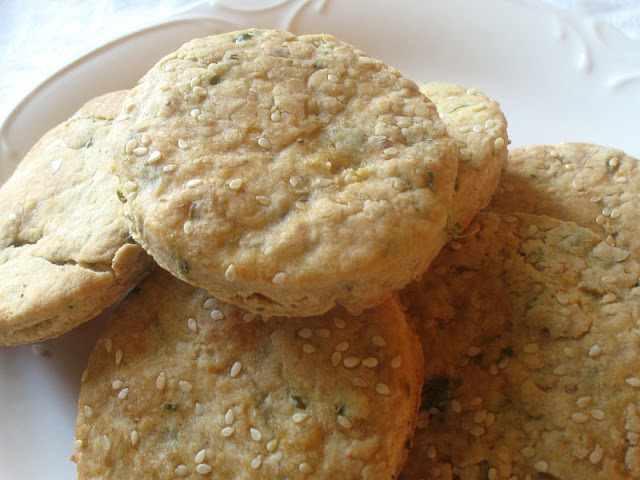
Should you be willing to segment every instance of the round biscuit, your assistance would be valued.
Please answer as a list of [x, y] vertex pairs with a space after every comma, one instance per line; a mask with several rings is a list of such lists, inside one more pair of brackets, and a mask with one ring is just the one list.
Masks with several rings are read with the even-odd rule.
[[165, 270], [229, 302], [260, 314], [307, 316], [323, 313], [338, 303], [354, 312], [374, 305], [422, 273], [447, 239], [444, 232], [453, 194], [457, 161], [455, 149], [433, 104], [420, 93], [416, 84], [380, 62], [328, 35], [297, 36], [279, 31], [249, 30], [193, 40], [157, 63], [130, 93], [123, 111], [131, 118], [120, 123], [115, 145], [120, 154], [117, 168], [123, 184], [135, 184], [136, 191], [126, 198], [125, 208], [135, 238]]
[[623, 249], [611, 246], [587, 228], [548, 217], [519, 214], [508, 216], [481, 212], [471, 225], [473, 233], [444, 248], [422, 280], [402, 292], [402, 298], [416, 322], [425, 355], [425, 378], [421, 407], [413, 448], [400, 478], [486, 479], [571, 479], [618, 480], [640, 477], [640, 381], [636, 319], [640, 313], [639, 263]]
[[261, 479], [291, 478], [342, 479], [395, 479], [407, 454], [406, 446], [414, 429], [422, 381], [422, 353], [413, 327], [409, 325], [396, 295], [377, 307], [354, 318], [339, 307], [320, 317], [298, 319], [273, 317], [268, 320], [212, 298], [206, 291], [192, 287], [159, 268], [122, 303], [94, 348], [81, 386], [74, 453], [80, 480], [102, 478], [114, 480], [135, 478], [156, 479], [176, 478]]
[[122, 206], [116, 195], [118, 181], [114, 173], [114, 163], [105, 138], [113, 119], [120, 111], [126, 91], [119, 91], [93, 99], [81, 108], [68, 120], [45, 134], [27, 154], [12, 175], [0, 189], [0, 336], [0, 345], [12, 345], [39, 341], [59, 335], [94, 317], [112, 303], [137, 281], [152, 261], [130, 237]]

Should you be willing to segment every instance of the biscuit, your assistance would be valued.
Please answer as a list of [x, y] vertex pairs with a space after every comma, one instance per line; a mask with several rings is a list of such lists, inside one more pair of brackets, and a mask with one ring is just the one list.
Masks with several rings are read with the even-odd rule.
[[433, 104], [420, 93], [416, 84], [352, 47], [326, 35], [299, 36], [277, 31], [248, 30], [193, 40], [157, 63], [130, 93], [123, 111], [131, 118], [120, 123], [113, 141], [121, 153], [116, 169], [127, 192], [125, 208], [134, 238], [168, 271], [226, 301], [260, 314], [307, 316], [321, 314], [338, 303], [354, 312], [376, 304], [423, 272], [446, 240], [444, 231], [452, 200], [457, 164], [455, 149]]
[[122, 91], [99, 97], [87, 103], [66, 122], [49, 131], [27, 154], [8, 181], [0, 189], [0, 334], [0, 345], [12, 345], [38, 341], [59, 335], [92, 318], [112, 303], [137, 281], [150, 262], [150, 258], [131, 240], [116, 192], [117, 187], [113, 159], [106, 146], [105, 137], [112, 119], [119, 113], [126, 92]]
[[560, 219], [572, 221], [590, 229], [611, 243], [627, 249], [637, 258], [640, 253], [640, 244], [638, 230], [640, 223], [640, 168], [638, 160], [617, 149], [592, 144], [578, 143], [563, 143], [554, 146], [530, 145], [511, 150], [508, 169], [504, 173], [499, 189], [492, 202], [490, 209], [497, 212], [510, 213], [516, 211], [548, 215]]
[[159, 268], [122, 302], [94, 348], [81, 385], [74, 454], [80, 479], [160, 479], [177, 478], [258, 479], [301, 478], [330, 479], [395, 479], [407, 454], [407, 446], [415, 424], [422, 381], [422, 354], [415, 332], [408, 322], [396, 296], [355, 318], [339, 307], [320, 317], [299, 319], [270, 317], [269, 321], [216, 299]]
[[457, 177], [450, 224], [453, 234], [461, 232], [479, 211], [489, 203], [495, 191], [502, 172], [507, 166], [507, 148], [508, 144], [507, 121], [498, 103], [477, 89], [444, 82], [432, 82], [419, 85], [420, 91], [430, 99], [436, 106], [441, 119], [445, 122], [450, 137], [456, 142], [459, 149]]
[[505, 216], [481, 212], [470, 226], [473, 233], [446, 247], [423, 279], [401, 293], [416, 321], [425, 356], [425, 380], [421, 408], [413, 447], [400, 479], [551, 479], [564, 480], [581, 478], [610, 480], [640, 478], [640, 378], [637, 319], [640, 312], [638, 279], [640, 264], [623, 249], [611, 246], [587, 228], [548, 217], [522, 214]]

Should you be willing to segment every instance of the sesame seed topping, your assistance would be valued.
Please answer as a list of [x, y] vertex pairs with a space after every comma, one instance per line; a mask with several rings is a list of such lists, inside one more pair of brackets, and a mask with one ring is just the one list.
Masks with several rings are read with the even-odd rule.
[[593, 419], [594, 418], [596, 420], [603, 420], [605, 416], [605, 412], [603, 410], [597, 409], [595, 409], [590, 412]]
[[193, 92], [197, 95], [201, 97], [207, 96], [208, 93], [206, 89], [200, 86], [196, 86], [194, 87], [193, 88]]
[[311, 329], [307, 328], [304, 328], [298, 331], [298, 336], [305, 339], [311, 338], [312, 334], [312, 333]]
[[105, 341], [105, 348], [108, 353], [112, 353], [112, 349], [113, 343], [111, 338], [107, 338]]
[[256, 315], [248, 312], [243, 315], [243, 321], [246, 323], [250, 323], [255, 319]]
[[198, 331], [198, 327], [197, 322], [194, 318], [190, 317], [187, 321], [188, 328], [194, 333]]
[[262, 137], [258, 139], [258, 145], [263, 148], [267, 149], [270, 148], [271, 144], [269, 140], [267, 138], [263, 137]]
[[621, 211], [618, 209], [616, 208], [612, 210], [610, 214], [610, 218], [615, 219], [619, 218], [621, 215]]
[[131, 433], [130, 437], [132, 445], [136, 446], [139, 440], [139, 433], [135, 430], [134, 429]]
[[225, 278], [230, 281], [234, 281], [236, 278], [237, 273], [236, 270], [235, 266], [232, 264], [230, 264], [225, 271]]
[[625, 380], [627, 384], [628, 384], [633, 387], [640, 387], [640, 378], [636, 377], [630, 377]]
[[470, 432], [473, 436], [478, 437], [482, 436], [485, 432], [485, 430], [483, 427], [477, 426], [470, 429], [469, 434]]
[[231, 436], [234, 432], [234, 429], [235, 428], [227, 426], [229, 427], [224, 427], [221, 431], [221, 433], [223, 437], [227, 437]]
[[498, 374], [498, 368], [496, 364], [494, 363], [489, 366], [488, 370], [490, 374], [495, 376], [496, 375]]
[[142, 145], [147, 146], [151, 143], [151, 138], [150, 136], [146, 131], [141, 137], [140, 143], [141, 141]]
[[523, 349], [524, 352], [527, 353], [535, 353], [539, 351], [539, 345], [535, 343], [530, 343], [526, 345], [525, 345]]
[[482, 398], [478, 396], [472, 399], [470, 403], [471, 406], [478, 406], [482, 404]]
[[180, 381], [179, 382], [179, 387], [182, 392], [187, 393], [191, 392], [192, 388], [192, 384], [191, 383], [187, 381], [182, 380]]
[[380, 336], [374, 336], [372, 339], [372, 343], [376, 346], [381, 347], [385, 347], [386, 345], [386, 341]]
[[532, 446], [528, 446], [521, 449], [520, 453], [525, 457], [529, 458], [534, 457], [536, 453], [534, 448], [530, 447]]
[[225, 316], [223, 312], [221, 310], [217, 309], [212, 309], [210, 313], [210, 315], [211, 319], [216, 320], [220, 320], [225, 318]]
[[350, 357], [346, 357], [343, 361], [343, 364], [345, 368], [354, 368], [358, 365], [360, 364], [360, 360], [358, 357], [352, 356], [348, 356]]
[[626, 183], [628, 180], [629, 179], [625, 176], [618, 176], [620, 177], [615, 177], [614, 180], [618, 183]]
[[240, 178], [237, 178], [230, 181], [229, 181], [228, 185], [230, 189], [234, 190], [238, 190], [243, 187], [244, 181], [244, 180]]
[[196, 454], [195, 458], [195, 462], [197, 463], [201, 463], [205, 461], [206, 457], [207, 454], [206, 449], [202, 449]]
[[261, 440], [262, 439], [262, 435], [260, 431], [260, 430], [257, 429], [252, 427], [250, 430], [250, 435], [252, 439], [252, 440], [256, 441], [256, 442]]
[[84, 412], [86, 417], [91, 418], [93, 414], [92, 408], [90, 406], [86, 405], [83, 408]]
[[334, 317], [333, 320], [334, 325], [339, 329], [343, 329], [346, 327], [346, 323], [345, 320], [339, 317]]
[[194, 118], [196, 118], [201, 114], [201, 110], [196, 108], [197, 109], [192, 109], [190, 112], [190, 116]]
[[496, 418], [495, 414], [494, 414], [491, 412], [489, 412], [484, 422], [486, 426], [488, 426], [492, 425]]
[[261, 455], [257, 455], [252, 461], [251, 463], [251, 467], [254, 469], [259, 469], [262, 463], [262, 457]]
[[304, 462], [299, 464], [299, 469], [301, 473], [303, 473], [308, 474], [313, 472], [314, 470], [312, 466], [308, 463]]
[[83, 447], [83, 441], [80, 439], [75, 439], [74, 443], [74, 447], [75, 449], [79, 449]]
[[119, 380], [114, 380], [112, 383], [112, 388], [115, 390], [120, 389], [123, 385], [123, 381]]
[[462, 133], [467, 133], [471, 131], [471, 126], [467, 125], [464, 125], [459, 127], [459, 131]]
[[286, 281], [287, 277], [287, 274], [283, 272], [279, 272], [272, 278], [272, 282], [275, 284], [282, 284]]
[[487, 476], [488, 480], [497, 480], [498, 476], [496, 468], [492, 467], [490, 468], [489, 468], [487, 472]]
[[435, 458], [437, 454], [437, 450], [436, 449], [433, 445], [429, 445], [429, 446], [427, 449], [427, 457], [431, 459], [433, 459]]
[[488, 411], [484, 409], [478, 411], [474, 413], [473, 417], [473, 421], [476, 423], [481, 423], [486, 419], [488, 412]]
[[342, 355], [341, 352], [337, 351], [336, 351], [332, 353], [331, 361], [333, 366], [336, 367], [339, 365], [342, 359]]
[[473, 132], [478, 133], [482, 132], [483, 131], [483, 127], [480, 125], [477, 124], [472, 127]]
[[162, 172], [168, 173], [173, 171], [177, 168], [175, 164], [169, 164], [164, 166], [163, 166], [162, 170], [164, 171]]
[[131, 154], [137, 146], [137, 142], [135, 139], [131, 139], [126, 143], [125, 148], [125, 153], [127, 154]]
[[333, 82], [337, 82], [338, 80], [338, 76], [335, 75], [330, 73], [327, 77], [328, 81]]
[[352, 427], [352, 422], [346, 417], [342, 415], [337, 415], [337, 420], [340, 426], [346, 429], [351, 429]]
[[592, 400], [592, 396], [582, 396], [578, 398], [576, 402], [576, 406], [579, 408], [584, 408], [591, 404]]
[[583, 424], [588, 422], [589, 421], [589, 417], [585, 414], [581, 412], [574, 412], [571, 416], [571, 418], [575, 423], [579, 424]]
[[400, 367], [402, 362], [401, 356], [400, 355], [396, 355], [392, 358], [391, 363], [391, 368], [396, 369]]
[[187, 475], [188, 474], [188, 470], [186, 466], [184, 465], [179, 465], [174, 469], [174, 473], [177, 475], [182, 477]]
[[116, 365], [120, 365], [123, 357], [123, 351], [119, 349], [118, 349], [115, 354], [115, 361]]
[[279, 110], [275, 110], [277, 111], [272, 112], [270, 116], [271, 120], [275, 122], [280, 122], [282, 118], [281, 112]]
[[102, 443], [103, 447], [105, 450], [109, 450], [111, 445], [111, 443], [109, 438], [107, 435], [103, 435], [102, 439]]
[[52, 173], [56, 173], [60, 168], [62, 164], [63, 160], [62, 158], [58, 159], [57, 159], [51, 162], [51, 165]]
[[390, 389], [389, 388], [386, 384], [382, 383], [377, 383], [376, 386], [376, 391], [379, 395], [386, 396], [390, 395], [391, 393]]
[[308, 418], [308, 414], [306, 413], [298, 412], [293, 414], [292, 419], [294, 423], [299, 424], [303, 422]]
[[467, 351], [467, 355], [470, 357], [474, 357], [480, 354], [482, 349], [476, 346], [471, 346]]
[[124, 387], [118, 394], [118, 398], [121, 400], [123, 400], [127, 398], [129, 392], [129, 388]]
[[237, 377], [240, 373], [242, 369], [242, 364], [240, 361], [236, 361], [232, 366], [230, 372], [230, 376], [233, 378]]
[[361, 377], [357, 377], [352, 379], [352, 384], [358, 387], [362, 388], [366, 388], [368, 387], [368, 383], [363, 379]]
[[363, 366], [370, 368], [373, 368], [377, 366], [378, 365], [378, 361], [377, 358], [373, 357], [366, 357], [362, 362]]
[[165, 388], [166, 382], [166, 376], [165, 372], [162, 372], [157, 376], [155, 384], [157, 390], [162, 390]]
[[88, 369], [85, 369], [82, 374], [81, 378], [81, 382], [84, 383], [88, 378]]
[[597, 345], [594, 345], [590, 348], [588, 353], [589, 357], [594, 358], [598, 357], [602, 352], [602, 350], [600, 346], [596, 344]]
[[227, 410], [227, 411], [224, 418], [226, 424], [229, 425], [233, 424], [235, 420], [235, 417], [232, 409], [231, 408]]
[[140, 157], [146, 155], [148, 152], [148, 148], [143, 146], [139, 146], [141, 147], [136, 147], [132, 152], [134, 155]]
[[315, 332], [317, 336], [318, 336], [321, 338], [329, 338], [330, 334], [330, 331], [327, 329], [317, 329]]
[[548, 469], [548, 465], [545, 461], [541, 460], [534, 464], [534, 467], [537, 471], [542, 472], [546, 472]]
[[563, 376], [567, 374], [567, 370], [566, 366], [562, 365], [560, 365], [553, 370], [553, 374], [557, 376]]
[[203, 412], [204, 414], [204, 408], [200, 402], [196, 402], [194, 407], [194, 411], [196, 415], [201, 415]]
[[181, 149], [186, 149], [189, 147], [189, 143], [185, 140], [181, 138], [179, 139], [178, 140], [178, 147]]
[[350, 346], [348, 341], [341, 341], [335, 346], [335, 350], [339, 352], [344, 352], [348, 350]]
[[196, 472], [199, 474], [204, 475], [211, 473], [212, 469], [211, 465], [204, 463], [200, 463], [202, 464], [198, 464], [196, 468]]
[[199, 185], [203, 183], [202, 179], [190, 179], [186, 184], [187, 187], [191, 188]]
[[255, 197], [256, 202], [263, 206], [267, 206], [271, 204], [271, 200], [269, 197], [260, 195]]
[[273, 453], [277, 448], [279, 443], [278, 439], [271, 439], [266, 445], [266, 449], [271, 453]]
[[458, 413], [462, 412], [462, 407], [461, 403], [457, 400], [452, 400], [451, 402], [451, 406], [452, 410], [456, 413]]
[[317, 351], [317, 350], [312, 344], [306, 343], [304, 343], [302, 349], [304, 353], [313, 353]]
[[589, 462], [593, 464], [597, 464], [602, 460], [604, 455], [604, 451], [601, 446], [597, 443], [594, 449], [589, 456]]

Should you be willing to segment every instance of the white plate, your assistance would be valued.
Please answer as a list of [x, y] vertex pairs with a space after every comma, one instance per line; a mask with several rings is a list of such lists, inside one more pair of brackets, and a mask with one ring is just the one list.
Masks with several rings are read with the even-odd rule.
[[[478, 88], [500, 101], [509, 122], [509, 133], [514, 145], [568, 141], [592, 142], [621, 148], [640, 158], [637, 109], [640, 104], [640, 45], [602, 24], [525, 0], [374, 1], [370, 0], [271, 0], [267, 2], [227, 0], [201, 5], [116, 40], [84, 56], [51, 77], [24, 99], [0, 126], [0, 181], [6, 178], [18, 160], [43, 133], [72, 114], [75, 109], [91, 97], [115, 89], [131, 87], [155, 61], [184, 42], [198, 36], [249, 27], [274, 27], [300, 33], [328, 32], [387, 62], [417, 81], [444, 80]], [[35, 354], [30, 346], [0, 349], [0, 478], [67, 480], [76, 478], [75, 465], [69, 460], [72, 450], [79, 383], [89, 352], [105, 320], [98, 319], [54, 340], [42, 344], [52, 355], [45, 357]]]

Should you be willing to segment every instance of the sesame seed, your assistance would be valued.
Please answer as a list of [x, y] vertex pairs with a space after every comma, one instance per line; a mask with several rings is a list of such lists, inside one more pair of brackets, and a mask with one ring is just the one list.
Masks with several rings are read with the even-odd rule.
[[204, 475], [211, 473], [212, 469], [211, 465], [204, 463], [200, 463], [202, 464], [198, 464], [196, 468], [196, 472], [199, 474]]
[[251, 463], [251, 467], [254, 469], [259, 469], [262, 463], [262, 459], [261, 455], [257, 455], [252, 461]]
[[272, 453], [277, 449], [279, 441], [277, 440], [279, 439], [271, 439], [266, 445], [266, 449], [271, 453]]
[[270, 116], [271, 120], [275, 122], [280, 122], [282, 118], [281, 112], [279, 110], [275, 110], [277, 111], [272, 112]]
[[376, 346], [381, 347], [385, 347], [386, 345], [386, 341], [380, 336], [374, 336], [372, 339], [372, 343]]
[[123, 400], [127, 398], [129, 392], [129, 388], [123, 388], [118, 394], [118, 398], [121, 400]]
[[492, 467], [490, 468], [489, 468], [487, 472], [487, 476], [488, 480], [497, 480], [498, 477], [496, 468]]
[[553, 374], [557, 376], [563, 376], [567, 374], [567, 370], [566, 366], [562, 365], [560, 365], [553, 370]]
[[190, 179], [186, 184], [187, 187], [191, 188], [199, 185], [203, 183], [202, 179]]
[[493, 424], [496, 418], [495, 414], [494, 414], [491, 412], [489, 412], [484, 422], [487, 427]]
[[120, 389], [123, 385], [123, 381], [119, 380], [114, 380], [112, 383], [112, 388], [115, 390]]
[[113, 343], [111, 338], [107, 338], [105, 341], [105, 348], [108, 353], [112, 353], [112, 349]]
[[235, 419], [235, 417], [232, 409], [228, 409], [225, 415], [224, 420], [227, 425], [230, 425], [234, 423]]
[[402, 359], [400, 355], [397, 355], [393, 357], [391, 361], [391, 368], [396, 369], [400, 367], [402, 362]]
[[267, 149], [270, 148], [271, 144], [269, 140], [267, 138], [263, 137], [262, 137], [258, 139], [258, 145], [263, 148]]
[[345, 368], [354, 368], [358, 365], [360, 364], [360, 360], [358, 357], [352, 356], [348, 356], [350, 357], [346, 357], [343, 361], [343, 364]]
[[162, 390], [165, 388], [166, 382], [166, 376], [165, 372], [162, 372], [157, 376], [155, 385], [157, 390]]
[[482, 423], [486, 418], [488, 413], [487, 410], [483, 409], [478, 411], [474, 413], [473, 417], [473, 421], [476, 423]]
[[230, 264], [225, 271], [225, 278], [230, 281], [234, 281], [236, 278], [237, 273], [236, 270], [235, 266], [232, 264]]
[[476, 346], [472, 346], [468, 348], [467, 354], [469, 357], [473, 357], [479, 355], [481, 352], [481, 348], [480, 348]]
[[473, 398], [470, 403], [471, 406], [479, 406], [481, 403], [482, 405], [482, 398], [478, 396]]
[[390, 147], [385, 149], [384, 148], [383, 153], [386, 155], [390, 156], [394, 156], [398, 154], [398, 149], [394, 147]]
[[298, 336], [300, 336], [302, 338], [307, 339], [311, 337], [312, 336], [312, 332], [311, 329], [307, 328], [304, 328], [298, 331]]
[[151, 138], [149, 134], [145, 132], [141, 137], [140, 143], [141, 141], [142, 145], [147, 146], [151, 143]]
[[301, 473], [303, 473], [308, 474], [313, 472], [314, 470], [312, 466], [308, 463], [304, 462], [299, 464], [299, 469]]
[[271, 204], [271, 200], [269, 197], [260, 195], [255, 197], [256, 202], [260, 204], [260, 205], [267, 206]]
[[188, 474], [188, 470], [186, 466], [184, 465], [179, 465], [174, 469], [174, 473], [177, 475], [182, 477], [187, 475]]
[[335, 75], [330, 73], [327, 77], [328, 81], [333, 82], [337, 82], [338, 80], [338, 76]]
[[592, 400], [592, 396], [582, 396], [578, 398], [576, 402], [576, 406], [579, 408], [584, 408], [591, 404]]
[[119, 349], [118, 349], [115, 354], [115, 361], [116, 365], [120, 365], [123, 357], [123, 351]]
[[451, 403], [451, 408], [455, 413], [459, 413], [462, 411], [462, 407], [461, 403], [457, 400], [452, 400]]
[[530, 447], [532, 446], [528, 446], [521, 449], [520, 453], [525, 457], [530, 458], [534, 457], [536, 453], [534, 448]]
[[574, 412], [571, 416], [571, 418], [575, 423], [579, 424], [583, 424], [588, 422], [589, 421], [589, 417], [585, 414], [581, 412]]
[[348, 350], [350, 346], [348, 341], [341, 341], [335, 346], [335, 350], [339, 352], [344, 352]]
[[232, 366], [230, 372], [230, 376], [233, 378], [237, 377], [240, 373], [242, 369], [242, 364], [240, 361], [236, 361]]
[[205, 461], [206, 457], [207, 454], [206, 449], [202, 449], [196, 454], [195, 458], [195, 462], [197, 463], [201, 463]]
[[178, 140], [178, 147], [181, 149], [186, 149], [189, 147], [189, 143], [185, 140], [181, 138], [179, 139]]
[[83, 447], [83, 441], [80, 439], [76, 439], [74, 442], [74, 447], [75, 449], [79, 449]]
[[625, 380], [627, 384], [628, 384], [633, 387], [640, 387], [640, 378], [636, 377], [630, 377]]
[[619, 218], [621, 215], [621, 211], [618, 209], [616, 208], [611, 211], [610, 218], [615, 219]]
[[382, 383], [377, 383], [376, 386], [376, 391], [379, 395], [386, 396], [390, 395], [391, 393], [390, 389], [389, 388], [386, 384]]
[[539, 351], [539, 345], [535, 343], [530, 343], [526, 345], [525, 345], [523, 349], [524, 352], [527, 353], [535, 353]]
[[545, 461], [541, 460], [534, 464], [534, 467], [537, 471], [542, 472], [546, 472], [548, 469], [548, 465]]
[[283, 272], [279, 272], [272, 278], [272, 282], [275, 284], [282, 284], [286, 281], [287, 277], [287, 274]]
[[339, 365], [342, 359], [342, 355], [339, 351], [335, 351], [332, 355], [331, 360], [333, 366], [336, 367]]
[[146, 155], [148, 152], [148, 148], [143, 146], [139, 146], [141, 147], [136, 147], [132, 152], [134, 155], [140, 157]]
[[177, 168], [175, 164], [169, 164], [164, 166], [163, 167], [163, 172], [168, 173], [173, 171]]
[[358, 387], [362, 388], [366, 388], [368, 387], [368, 383], [363, 379], [359, 377], [357, 377], [352, 379], [352, 384]]
[[137, 146], [137, 142], [135, 139], [131, 139], [126, 143], [125, 148], [125, 153], [127, 154], [131, 154]]
[[337, 420], [340, 426], [346, 429], [351, 429], [352, 427], [352, 422], [346, 417], [342, 415], [337, 415]]
[[243, 321], [246, 323], [250, 323], [255, 319], [256, 315], [252, 313], [245, 313], [243, 316]]
[[462, 133], [467, 133], [471, 131], [471, 127], [468, 125], [464, 125], [459, 127], [459, 131]]
[[60, 168], [64, 159], [60, 158], [51, 162], [51, 166], [52, 172], [53, 173], [55, 174]]
[[191, 383], [187, 381], [182, 380], [180, 381], [179, 382], [179, 387], [182, 392], [187, 393], [191, 392], [192, 388], [192, 384]]
[[427, 449], [427, 457], [431, 459], [432, 459], [436, 458], [437, 452], [436, 448], [432, 445], [428, 445], [430, 446]]
[[604, 225], [604, 224], [606, 221], [605, 217], [603, 215], [599, 214], [596, 218], [595, 220], [596, 224], [600, 225], [600, 226]]
[[472, 127], [472, 131], [476, 133], [479, 133], [483, 131], [483, 127], [480, 125], [477, 124]]
[[629, 179], [625, 176], [621, 176], [619, 177], [615, 177], [614, 180], [618, 183], [626, 183], [628, 180]]
[[471, 107], [471, 110], [475, 112], [478, 112], [483, 110], [487, 108], [487, 106], [485, 102], [478, 104]]
[[334, 317], [333, 320], [334, 325], [339, 329], [343, 329], [346, 327], [346, 323], [345, 320], [339, 317]]
[[312, 344], [306, 343], [304, 343], [302, 349], [304, 353], [313, 353], [317, 351], [317, 350]]
[[308, 414], [306, 413], [296, 412], [298, 413], [293, 414], [292, 419], [294, 423], [299, 424], [303, 422], [308, 418]]
[[378, 361], [377, 358], [373, 357], [366, 357], [362, 362], [363, 366], [370, 368], [373, 368], [377, 366], [378, 365]]
[[594, 358], [599, 356], [602, 352], [602, 350], [600, 346], [596, 344], [597, 345], [594, 345], [590, 348], [588, 353], [589, 357]]
[[490, 365], [488, 369], [489, 373], [494, 376], [498, 374], [498, 368], [496, 364], [494, 363]]
[[207, 96], [208, 93], [206, 89], [200, 86], [196, 86], [194, 87], [193, 88], [193, 92], [197, 95], [201, 97]]
[[221, 433], [223, 437], [227, 437], [231, 436], [234, 432], [234, 428], [232, 427], [224, 427], [221, 431]]
[[564, 347], [563, 351], [564, 355], [568, 358], [574, 358], [575, 356], [575, 351], [569, 347]]
[[596, 420], [603, 420], [605, 416], [605, 412], [603, 410], [597, 409], [595, 409], [590, 412], [593, 419], [594, 418]]
[[136, 446], [139, 440], [139, 433], [135, 430], [134, 429], [131, 433], [130, 437], [132, 445]]
[[92, 408], [90, 406], [86, 405], [83, 408], [84, 412], [86, 417], [91, 418], [93, 414]]
[[610, 167], [615, 168], [618, 164], [618, 160], [616, 157], [612, 157], [612, 158], [607, 161], [609, 162], [607, 162]]
[[260, 431], [260, 430], [257, 429], [252, 427], [250, 430], [250, 435], [253, 440], [256, 441], [256, 442], [261, 440], [262, 439], [262, 435]]
[[240, 178], [238, 178], [231, 180], [228, 184], [229, 188], [233, 190], [238, 190], [243, 187], [244, 181], [244, 180]]
[[198, 327], [197, 322], [194, 318], [190, 317], [187, 321], [188, 328], [194, 333], [198, 331]]
[[210, 313], [210, 315], [211, 319], [216, 320], [220, 320], [225, 318], [225, 316], [223, 312], [221, 310], [217, 309], [212, 309]]
[[318, 336], [321, 338], [329, 338], [330, 334], [330, 330], [326, 329], [317, 329], [315, 332], [317, 336]]
[[197, 109], [192, 109], [190, 112], [190, 116], [194, 118], [196, 118], [201, 114], [201, 110], [196, 108]]
[[475, 427], [474, 427], [469, 431], [473, 436], [478, 437], [482, 436], [485, 432], [485, 430], [483, 427], [477, 426]]
[[196, 415], [201, 415], [203, 412], [204, 414], [204, 408], [201, 403], [197, 402], [196, 402], [194, 407], [194, 411]]
[[102, 443], [105, 450], [109, 450], [111, 445], [111, 443], [109, 438], [107, 435], [103, 435], [102, 439]]
[[596, 445], [594, 449], [589, 456], [589, 462], [593, 464], [597, 464], [602, 460], [604, 455], [604, 450], [599, 446], [601, 445], [597, 444]]

